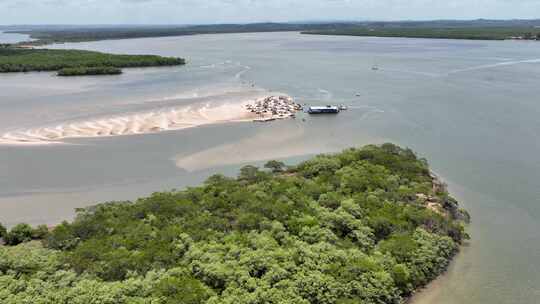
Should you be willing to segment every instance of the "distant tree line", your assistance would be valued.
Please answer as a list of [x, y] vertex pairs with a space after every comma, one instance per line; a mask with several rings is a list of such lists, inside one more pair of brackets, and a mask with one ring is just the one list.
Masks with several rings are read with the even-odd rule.
[[[22, 43], [27, 44], [41, 45], [55, 43], [89, 41], [113, 39], [123, 39], [153, 37], [161, 37], [206, 34], [235, 33], [262, 32], [295, 31], [349, 31], [355, 28], [376, 29], [413, 30], [417, 29], [431, 31], [451, 29], [463, 30], [471, 32], [473, 38], [461, 38], [465, 39], [482, 39], [474, 33], [481, 29], [493, 29], [494, 33], [502, 30], [523, 33], [540, 26], [540, 20], [498, 20], [480, 19], [478, 20], [455, 20], [411, 21], [372, 21], [350, 22], [320, 22], [298, 23], [262, 23], [240, 24], [219, 24], [184, 26], [178, 25], [156, 26], [102, 26], [98, 27], [48, 26], [29, 26], [24, 29], [9, 31], [16, 33], [28, 34], [35, 40]], [[493, 39], [492, 35], [481, 35], [489, 39]]]
[[516, 37], [522, 37], [523, 39], [532, 40], [540, 39], [540, 28], [501, 27], [487, 27], [483, 28], [467, 27], [438, 28], [410, 27], [399, 28], [393, 27], [376, 27], [352, 26], [347, 28], [332, 29], [304, 31], [303, 34], [328, 35], [362, 36], [385, 37], [397, 37], [420, 38], [443, 39], [457, 39], [480, 40], [501, 40], [510, 39]]

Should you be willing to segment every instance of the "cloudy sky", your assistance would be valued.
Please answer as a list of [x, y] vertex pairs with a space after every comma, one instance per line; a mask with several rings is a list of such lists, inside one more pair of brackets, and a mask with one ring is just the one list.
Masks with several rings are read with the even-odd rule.
[[416, 19], [465, 19], [488, 18], [508, 19], [513, 18], [540, 18], [540, 0], [0, 0], [0, 24], [157, 24], [183, 24], [206, 23], [277, 21], [331, 20], [393, 20]]

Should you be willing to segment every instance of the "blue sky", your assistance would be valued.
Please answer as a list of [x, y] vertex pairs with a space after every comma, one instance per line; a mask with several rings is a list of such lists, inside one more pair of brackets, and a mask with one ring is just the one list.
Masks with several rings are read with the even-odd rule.
[[0, 24], [174, 24], [252, 22], [271, 21], [338, 20], [393, 20], [462, 19], [491, 18], [498, 19], [509, 19], [514, 18], [525, 19], [540, 18], [540, 0], [205, 0], [0, 0]]

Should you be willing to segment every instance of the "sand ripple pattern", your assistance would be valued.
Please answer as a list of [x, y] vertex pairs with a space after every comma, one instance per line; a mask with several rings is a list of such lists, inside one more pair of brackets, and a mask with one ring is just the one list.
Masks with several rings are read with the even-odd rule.
[[210, 124], [231, 122], [250, 121], [254, 119], [255, 115], [244, 108], [250, 101], [236, 103], [226, 103], [218, 105], [209, 104], [171, 108], [139, 113], [62, 124], [50, 127], [44, 127], [27, 130], [23, 130], [6, 133], [0, 136], [0, 144], [16, 145], [23, 144], [38, 145], [43, 144], [62, 143], [64, 139], [75, 138], [84, 138], [144, 134], [170, 130], [176, 130]]

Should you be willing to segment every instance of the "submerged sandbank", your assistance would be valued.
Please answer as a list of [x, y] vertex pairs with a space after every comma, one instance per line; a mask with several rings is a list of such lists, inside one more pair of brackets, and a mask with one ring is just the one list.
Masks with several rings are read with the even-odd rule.
[[271, 98], [279, 98], [292, 102], [292, 98], [288, 96], [261, 95], [238, 102], [215, 103], [209, 102], [184, 106], [163, 108], [150, 111], [107, 117], [101, 117], [81, 121], [67, 122], [52, 126], [41, 127], [4, 133], [0, 138], [0, 144], [15, 145], [38, 145], [63, 143], [64, 140], [74, 138], [84, 138], [118, 136], [153, 133], [172, 130], [177, 130], [211, 124], [222, 123], [252, 121], [260, 118], [260, 114], [251, 110], [253, 106]]

